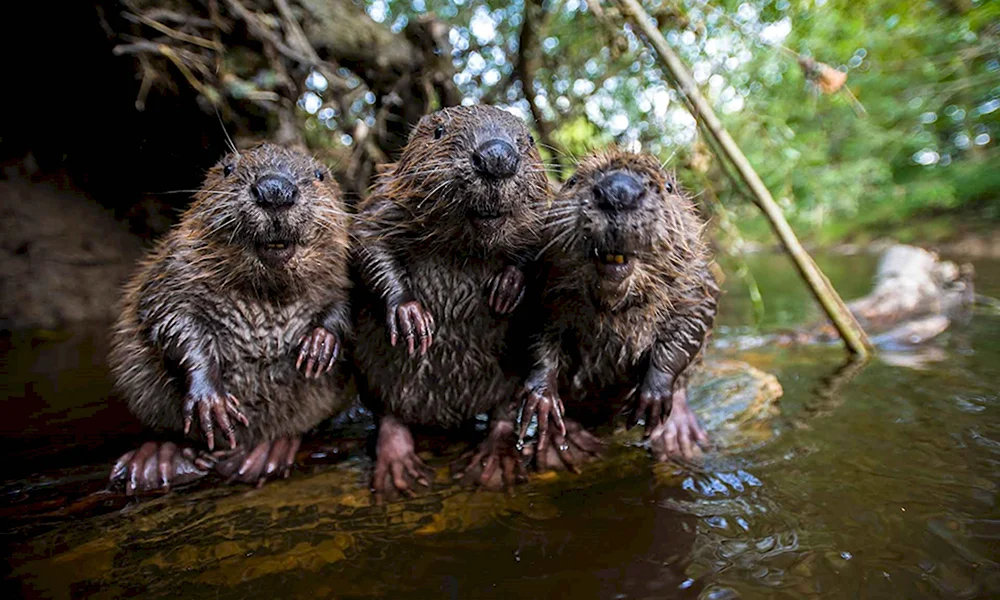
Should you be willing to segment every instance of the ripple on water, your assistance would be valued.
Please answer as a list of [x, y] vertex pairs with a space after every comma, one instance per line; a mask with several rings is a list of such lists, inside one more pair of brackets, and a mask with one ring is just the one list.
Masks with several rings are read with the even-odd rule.
[[[686, 573], [694, 578], [717, 583], [750, 579], [768, 587], [779, 587], [784, 584], [788, 571], [801, 560], [799, 524], [798, 518], [780, 506], [760, 478], [745, 469], [709, 471], [686, 475], [680, 487], [688, 492], [687, 497], [662, 499], [657, 504], [662, 508], [697, 517], [697, 538], [689, 556], [691, 563]], [[719, 592], [723, 598], [734, 597], [727, 592]], [[719, 587], [720, 590], [736, 591], [728, 587]]]

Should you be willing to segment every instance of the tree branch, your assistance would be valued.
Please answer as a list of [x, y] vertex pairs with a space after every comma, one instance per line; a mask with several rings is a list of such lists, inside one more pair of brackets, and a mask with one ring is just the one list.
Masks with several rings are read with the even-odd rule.
[[541, 144], [551, 152], [553, 159], [553, 166], [557, 179], [562, 180], [564, 171], [562, 160], [564, 152], [555, 141], [553, 137], [553, 127], [544, 117], [537, 103], [537, 94], [535, 90], [535, 79], [540, 62], [538, 45], [539, 31], [545, 28], [548, 16], [543, 6], [543, 0], [525, 0], [525, 7], [519, 41], [517, 61], [514, 67], [514, 75], [521, 82], [524, 95], [528, 101], [536, 129], [539, 135]]

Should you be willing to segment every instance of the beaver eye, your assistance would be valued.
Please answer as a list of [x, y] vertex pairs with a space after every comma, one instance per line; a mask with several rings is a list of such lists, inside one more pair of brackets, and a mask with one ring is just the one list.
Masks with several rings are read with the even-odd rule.
[[565, 186], [572, 186], [576, 184], [578, 180], [578, 176], [575, 174], [569, 178], [566, 182]]
[[434, 133], [434, 139], [439, 139], [443, 136], [444, 132], [444, 127], [443, 125], [439, 125], [435, 128]]
[[234, 166], [230, 164], [226, 164], [223, 168], [223, 173], [224, 177], [227, 177], [232, 174], [234, 170]]
[[675, 188], [674, 184], [670, 182], [666, 182], [664, 186], [665, 191], [668, 193], [673, 193], [675, 189]]
[[535, 143], [535, 139], [532, 134], [531, 135], [529, 132], [528, 137], [529, 144], [534, 145]]
[[324, 180], [324, 174], [321, 169], [316, 169], [314, 173], [317, 180], [322, 181]]

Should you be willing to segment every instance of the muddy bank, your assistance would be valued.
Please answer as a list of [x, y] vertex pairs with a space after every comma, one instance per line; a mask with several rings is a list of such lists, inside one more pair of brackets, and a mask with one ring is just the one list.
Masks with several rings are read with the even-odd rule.
[[85, 321], [108, 321], [114, 317], [120, 286], [141, 254], [142, 244], [123, 224], [116, 221], [111, 213], [58, 177], [33, 182], [15, 171], [0, 181], [0, 318], [0, 328], [14, 330], [59, 328]]

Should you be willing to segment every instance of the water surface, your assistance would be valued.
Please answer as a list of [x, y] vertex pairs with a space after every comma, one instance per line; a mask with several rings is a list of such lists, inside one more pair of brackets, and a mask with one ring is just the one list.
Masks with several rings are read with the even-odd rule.
[[[261, 490], [225, 489], [198, 495], [181, 492], [94, 518], [6, 521], [16, 583], [23, 595], [173, 596], [242, 597], [252, 594], [279, 597], [727, 598], [988, 597], [1000, 594], [1000, 512], [996, 503], [1000, 473], [1000, 317], [978, 313], [925, 348], [883, 355], [857, 373], [844, 366], [840, 348], [824, 346], [782, 348], [764, 344], [737, 356], [779, 377], [785, 392], [767, 437], [709, 454], [701, 467], [653, 467], [638, 448], [611, 448], [607, 468], [594, 467], [589, 475], [544, 477], [510, 498], [482, 492], [449, 497], [433, 495], [388, 509], [375, 528], [361, 488], [367, 461], [355, 455], [343, 467], [355, 475], [357, 510], [323, 511], [302, 496], [332, 494], [339, 483], [323, 471], [307, 471]], [[6, 455], [4, 492], [12, 503], [31, 496], [45, 500], [45, 484], [58, 476], [93, 483], [104, 463], [140, 439], [141, 430], [109, 395], [101, 341], [86, 345], [62, 343], [64, 338], [14, 335], [2, 351], [7, 401], [0, 425]], [[762, 331], [811, 322], [820, 315], [784, 257], [755, 256], [748, 261], [765, 298]], [[730, 276], [718, 333], [721, 355], [737, 336], [755, 334], [754, 311], [741, 282]], [[874, 260], [864, 256], [824, 258], [820, 263], [846, 297], [860, 296], [870, 289]], [[89, 571], [108, 571], [102, 542], [158, 554], [136, 562], [137, 579], [115, 586], [87, 584]], [[979, 291], [1000, 297], [997, 262], [977, 263]], [[214, 519], [223, 524], [207, 545], [191, 537]], [[203, 568], [194, 578], [179, 576], [194, 563]], [[296, 563], [290, 566], [268, 563], [268, 555]], [[228, 547], [224, 540], [239, 533], [241, 542]]]

